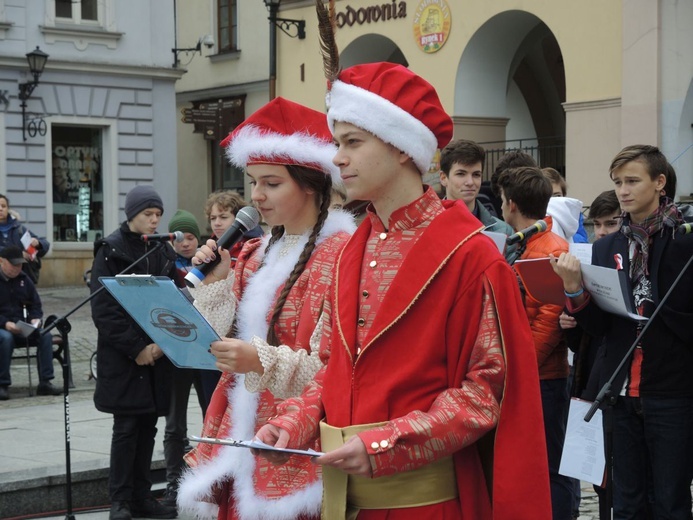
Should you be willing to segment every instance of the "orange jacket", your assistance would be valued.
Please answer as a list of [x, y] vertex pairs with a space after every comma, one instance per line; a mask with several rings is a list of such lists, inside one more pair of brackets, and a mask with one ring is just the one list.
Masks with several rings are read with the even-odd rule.
[[[567, 348], [563, 333], [559, 326], [559, 317], [563, 309], [560, 305], [544, 304], [527, 295], [525, 301], [525, 307], [535, 345], [540, 379], [555, 379], [567, 377], [569, 372], [567, 360]], [[563, 239], [551, 231], [552, 227], [552, 218], [548, 216], [544, 218], [547, 224], [547, 230], [536, 234], [528, 239], [526, 249], [520, 259], [527, 259], [544, 258], [552, 254], [557, 257], [563, 252], [568, 252], [568, 243]]]

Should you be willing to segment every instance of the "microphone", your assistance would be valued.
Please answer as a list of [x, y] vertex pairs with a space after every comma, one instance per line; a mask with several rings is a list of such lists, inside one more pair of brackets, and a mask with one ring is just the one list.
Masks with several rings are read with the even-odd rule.
[[180, 231], [176, 231], [172, 233], [159, 234], [141, 235], [141, 240], [145, 242], [163, 242], [167, 241], [182, 242], [184, 239], [184, 234]]
[[[237, 213], [235, 221], [232, 225], [216, 242], [218, 248], [228, 249], [241, 239], [244, 233], [257, 226], [260, 220], [260, 213], [253, 207], [244, 207]], [[215, 260], [208, 263], [193, 267], [185, 276], [185, 281], [188, 287], [197, 287], [211, 270], [217, 265], [220, 260], [220, 255], [217, 254]]]
[[689, 223], [684, 223], [679, 226], [676, 231], [677, 234], [685, 235], [693, 232], [693, 224]]
[[531, 226], [523, 230], [517, 232], [510, 236], [506, 240], [506, 245], [512, 245], [521, 242], [529, 238], [535, 234], [546, 230], [548, 226], [544, 220], [538, 220]]

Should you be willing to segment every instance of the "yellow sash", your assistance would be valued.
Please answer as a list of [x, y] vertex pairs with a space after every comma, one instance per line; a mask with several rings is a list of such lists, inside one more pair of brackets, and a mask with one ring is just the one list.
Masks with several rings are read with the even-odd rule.
[[[430, 505], [454, 499], [458, 496], [458, 492], [452, 457], [446, 457], [414, 470], [374, 479], [351, 475], [333, 467], [323, 466], [323, 495], [322, 518], [328, 520], [354, 519], [360, 509], [390, 509]], [[338, 448], [357, 433], [381, 426], [386, 423], [377, 423], [338, 428], [327, 425], [323, 420], [320, 424], [321, 442], [322, 450], [326, 452]]]

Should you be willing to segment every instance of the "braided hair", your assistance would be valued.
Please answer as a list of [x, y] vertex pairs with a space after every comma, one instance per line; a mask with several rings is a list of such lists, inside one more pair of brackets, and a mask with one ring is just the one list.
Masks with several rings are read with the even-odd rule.
[[[271, 345], [277, 345], [279, 341], [275, 331], [275, 327], [289, 293], [292, 288], [302, 273], [316, 246], [316, 241], [328, 215], [331, 198], [332, 181], [330, 176], [321, 171], [299, 165], [287, 165], [286, 167], [292, 179], [304, 190], [311, 189], [318, 195], [316, 199], [319, 203], [319, 212], [316, 222], [300, 256], [285, 284], [274, 306], [268, 327], [267, 342]], [[274, 226], [271, 231], [271, 237], [265, 252], [265, 257], [269, 250], [284, 234], [284, 226]]]

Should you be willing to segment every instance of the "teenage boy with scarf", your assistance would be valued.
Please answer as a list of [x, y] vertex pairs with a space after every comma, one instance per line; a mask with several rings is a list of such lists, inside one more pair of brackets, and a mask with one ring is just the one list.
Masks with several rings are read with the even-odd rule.
[[[691, 450], [693, 443], [693, 338], [693, 270], [688, 269], [656, 316], [629, 360], [612, 385], [612, 394], [615, 398], [613, 442], [614, 519], [645, 518], [646, 512], [651, 507], [655, 518], [690, 520], [691, 515]], [[639, 315], [649, 318], [693, 253], [693, 235], [678, 234], [676, 230], [684, 221], [672, 200], [665, 195], [668, 175], [675, 175], [657, 146], [633, 145], [625, 148], [614, 158], [609, 170], [623, 214], [621, 229], [596, 241], [593, 246], [592, 264], [622, 270], [628, 274], [628, 291]], [[605, 384], [642, 328], [642, 323], [607, 313], [598, 308], [582, 284], [579, 260], [569, 254], [563, 254], [553, 262], [555, 271], [563, 278], [568, 310], [589, 335], [605, 335], [605, 347], [601, 363], [599, 388]]]

